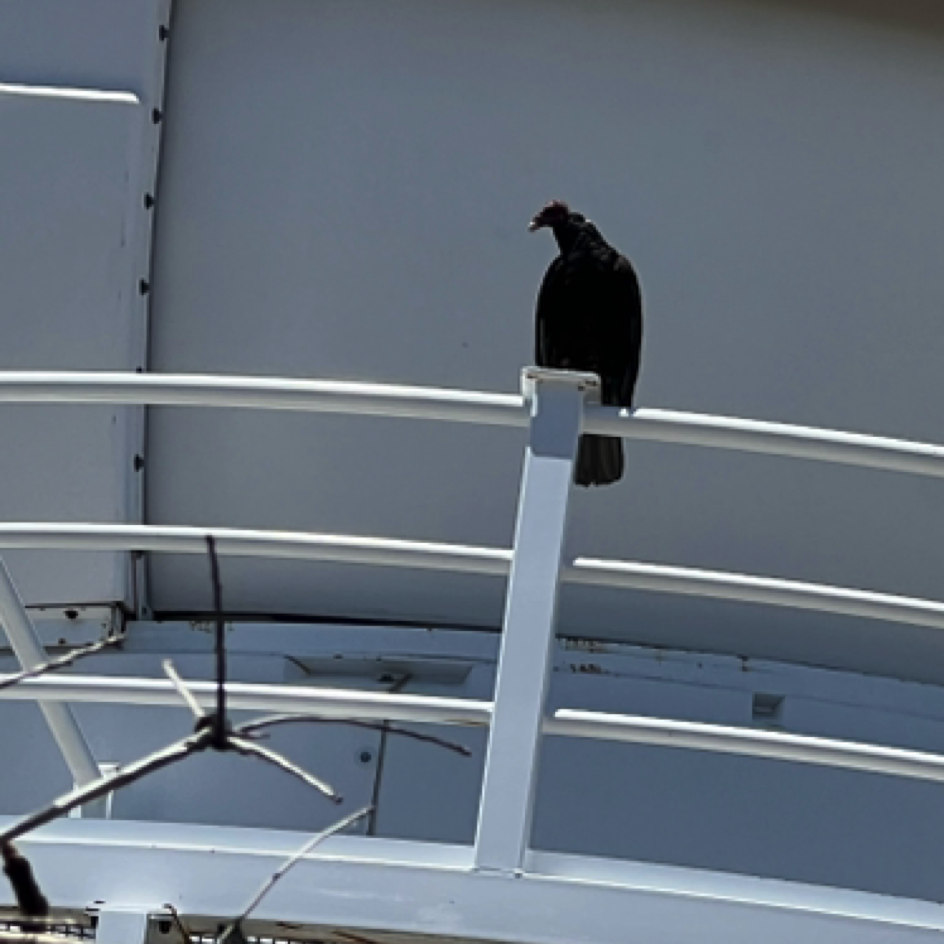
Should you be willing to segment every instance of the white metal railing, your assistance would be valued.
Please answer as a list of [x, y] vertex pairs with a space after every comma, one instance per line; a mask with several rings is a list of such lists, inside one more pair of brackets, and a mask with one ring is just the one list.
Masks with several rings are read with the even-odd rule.
[[[510, 549], [312, 533], [150, 525], [84, 524], [36, 522], [0, 523], [0, 549], [42, 549], [104, 551], [131, 551], [204, 554], [206, 535], [213, 535], [220, 553], [228, 555], [416, 568], [499, 576], [508, 576], [513, 556]], [[774, 578], [638, 562], [577, 558], [561, 567], [560, 577], [564, 582], [714, 598], [823, 612], [944, 629], [944, 602]]]
[[[225, 376], [141, 374], [118, 372], [0, 372], [0, 403], [96, 403], [241, 408], [289, 411], [345, 413], [523, 427], [529, 422], [525, 396], [448, 389], [334, 381]], [[590, 403], [585, 407], [583, 431], [627, 438], [769, 454], [939, 477], [944, 476], [944, 446], [898, 439], [753, 420], [653, 409], [622, 410]]]
[[[214, 533], [220, 553], [429, 568], [509, 576], [500, 664], [493, 703], [264, 686], [230, 685], [232, 706], [298, 711], [334, 718], [373, 718], [491, 726], [474, 859], [478, 868], [509, 873], [521, 869], [526, 854], [539, 746], [543, 734], [611, 739], [741, 754], [944, 781], [944, 757], [861, 744], [683, 722], [565, 710], [545, 718], [545, 700], [560, 581], [716, 597], [817, 610], [944, 628], [944, 603], [784, 580], [646, 564], [581, 558], [564, 564], [562, 554], [576, 445], [581, 432], [773, 454], [933, 476], [944, 476], [944, 446], [762, 422], [652, 410], [623, 411], [592, 404], [598, 380], [591, 375], [529, 368], [523, 396], [370, 384], [259, 378], [100, 373], [0, 372], [0, 402], [98, 403], [228, 407], [364, 414], [530, 427], [513, 550], [330, 535], [159, 526], [15, 523], [0, 524], [0, 547], [204, 552], [207, 533]], [[171, 684], [165, 681], [71, 676], [30, 680], [0, 693], [0, 697], [37, 699], [42, 703], [98, 701], [144, 704], [178, 704]], [[193, 685], [199, 699], [209, 701], [210, 685]]]
[[[915, 779], [944, 782], [944, 756], [919, 751], [774, 731], [560, 708], [542, 722], [544, 735], [624, 742], [789, 761]], [[291, 686], [229, 682], [228, 703], [232, 709], [301, 714], [333, 720], [359, 720], [438, 724], [483, 728], [492, 723], [492, 703], [478, 700]], [[180, 708], [180, 696], [170, 681], [160, 679], [75, 675], [33, 678], [0, 692], [0, 699], [31, 701], [50, 706], [66, 703], [112, 704]], [[189, 681], [186, 686], [203, 708], [215, 707], [215, 685], [211, 682]]]

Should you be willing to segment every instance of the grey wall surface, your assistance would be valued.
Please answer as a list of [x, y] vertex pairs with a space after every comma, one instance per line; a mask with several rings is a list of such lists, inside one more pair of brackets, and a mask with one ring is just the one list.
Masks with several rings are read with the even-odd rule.
[[[144, 193], [153, 187], [157, 139], [151, 112], [158, 105], [164, 54], [157, 27], [167, 7], [165, 0], [128, 4], [107, 0], [89, 0], [68, 4], [29, 0], [4, 3], [0, 47], [0, 279], [2, 286], [0, 370], [135, 370], [145, 364], [147, 302], [138, 285], [149, 274], [150, 213], [144, 205]], [[0, 411], [0, 521], [140, 521], [142, 498], [133, 456], [142, 449], [143, 412], [129, 409], [4, 405]], [[32, 604], [128, 603], [132, 597], [126, 555], [2, 551], [24, 600]]]
[[[175, 7], [155, 259], [151, 367], [156, 370], [362, 379], [510, 391], [529, 360], [533, 295], [554, 249], [548, 236], [526, 233], [528, 218], [547, 198], [562, 197], [590, 215], [641, 271], [647, 319], [638, 403], [944, 442], [940, 254], [944, 238], [944, 54], [944, 14], [934, 2], [615, 0], [434, 3], [430, 0], [180, 0]], [[153, 522], [325, 531], [508, 546], [523, 442], [516, 433], [384, 420], [158, 410], [150, 416], [148, 516]], [[944, 498], [939, 482], [758, 457], [631, 443], [626, 480], [616, 488], [575, 494], [571, 550], [588, 555], [724, 569], [931, 597], [940, 597]], [[935, 634], [724, 604], [568, 588], [562, 597], [565, 632], [810, 661], [940, 680], [944, 653]], [[228, 605], [236, 610], [498, 625], [501, 582], [431, 574], [229, 561]], [[165, 557], [151, 562], [153, 604], [163, 612], [206, 609], [203, 563]]]

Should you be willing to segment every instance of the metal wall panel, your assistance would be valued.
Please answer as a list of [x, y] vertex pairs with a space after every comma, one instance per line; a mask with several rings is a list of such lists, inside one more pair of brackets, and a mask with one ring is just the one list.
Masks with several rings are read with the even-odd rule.
[[[140, 284], [148, 280], [151, 213], [144, 194], [153, 192], [165, 42], [158, 31], [167, 18], [169, 0], [130, 4], [103, 0], [66, 3], [6, 2], [0, 46], [0, 130], [4, 143], [0, 156], [0, 280], [3, 286], [1, 369], [134, 370], [144, 366], [147, 331], [147, 299]], [[134, 457], [142, 452], [143, 411], [136, 409], [7, 406], [0, 410], [0, 519], [9, 520], [140, 521], [143, 490]], [[50, 552], [9, 552], [5, 555], [23, 598], [30, 604], [130, 603], [133, 597], [127, 554], [80, 555]]]
[[[152, 369], [332, 377], [510, 390], [529, 359], [534, 290], [553, 251], [549, 237], [524, 232], [529, 215], [550, 196], [569, 198], [638, 263], [648, 312], [639, 404], [755, 417], [941, 441], [944, 290], [937, 251], [944, 238], [944, 139], [939, 118], [944, 89], [944, 14], [935, 3], [754, 2], [464, 2], [336, 0], [182, 0], [176, 9], [156, 255]], [[300, 529], [504, 545], [510, 541], [522, 441], [515, 433], [383, 420], [158, 410], [151, 419], [149, 515], [152, 521]], [[580, 553], [742, 571], [935, 597], [941, 592], [939, 553], [944, 516], [939, 484], [892, 475], [639, 443], [628, 446], [628, 479], [618, 487], [575, 495], [572, 548]], [[926, 635], [911, 652], [894, 630], [874, 633], [861, 622], [573, 588], [563, 595], [563, 626], [572, 633], [841, 664], [881, 672], [893, 651], [896, 672], [926, 676], [942, 654], [940, 641]], [[463, 577], [234, 561], [229, 604], [236, 609], [498, 625], [503, 594], [499, 582]], [[167, 557], [153, 562], [154, 604], [165, 611], [206, 608], [201, 566]]]

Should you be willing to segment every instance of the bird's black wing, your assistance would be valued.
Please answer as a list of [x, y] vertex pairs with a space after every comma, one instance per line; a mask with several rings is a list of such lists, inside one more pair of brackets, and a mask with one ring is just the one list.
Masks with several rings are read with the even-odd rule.
[[604, 379], [604, 395], [603, 402], [628, 407], [632, 406], [633, 395], [639, 372], [643, 325], [641, 292], [636, 274], [630, 262], [623, 255], [618, 255], [612, 266], [611, 275], [603, 304], [607, 319], [603, 334], [605, 342], [602, 368]]
[[563, 367], [561, 361], [566, 359], [566, 352], [561, 350], [561, 321], [566, 318], [566, 299], [562, 291], [563, 258], [559, 256], [550, 265], [542, 281], [537, 297], [535, 317], [535, 362], [538, 366], [549, 367]]
[[639, 370], [642, 329], [642, 305], [639, 284], [631, 263], [605, 242], [594, 229], [571, 251], [556, 258], [547, 270], [538, 293], [535, 322], [535, 359], [539, 366], [595, 372], [600, 375], [602, 383], [601, 398], [604, 403], [628, 407], [632, 405], [632, 398]]

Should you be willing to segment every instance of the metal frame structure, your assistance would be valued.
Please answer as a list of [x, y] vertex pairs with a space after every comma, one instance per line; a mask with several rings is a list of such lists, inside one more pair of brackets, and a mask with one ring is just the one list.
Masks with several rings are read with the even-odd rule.
[[[579, 434], [588, 432], [796, 457], [944, 477], [944, 446], [759, 422], [649, 410], [629, 413], [591, 403], [598, 381], [591, 375], [528, 368], [522, 396], [337, 382], [134, 374], [0, 373], [0, 402], [163, 404], [355, 413], [530, 427], [513, 550], [311, 534], [114, 525], [10, 524], [0, 525], [0, 547], [135, 550], [202, 552], [207, 533], [215, 534], [219, 553], [328, 560], [508, 575], [502, 647], [493, 703], [412, 696], [238, 684], [229, 686], [232, 707], [303, 711], [324, 716], [491, 726], [476, 841], [462, 876], [478, 875], [475, 888], [492, 889], [486, 878], [530, 875], [536, 862], [551, 862], [527, 849], [538, 755], [543, 734], [631, 741], [687, 749], [716, 751], [944, 781], [944, 757], [871, 745], [666, 720], [563, 710], [545, 718], [545, 699], [560, 580], [743, 600], [944, 628], [944, 603], [782, 580], [616, 561], [562, 560], [574, 460]], [[47, 707], [69, 701], [177, 704], [172, 685], [164, 681], [71, 676], [30, 680], [1, 693], [3, 697], [35, 699]], [[438, 852], [400, 843], [400, 853], [420, 861], [448, 885], [454, 864], [436, 863]], [[842, 939], [875, 940], [896, 922], [855, 916], [867, 933]], [[944, 927], [944, 922], [907, 919], [908, 941]], [[448, 922], [441, 928], [426, 924], [424, 932], [459, 934], [462, 929]], [[198, 699], [209, 702], [212, 687], [196, 682], [191, 688]], [[487, 937], [488, 915], [482, 915], [478, 937]], [[605, 940], [608, 936], [587, 934], [580, 939]], [[8, 632], [25, 636], [8, 620]]]

